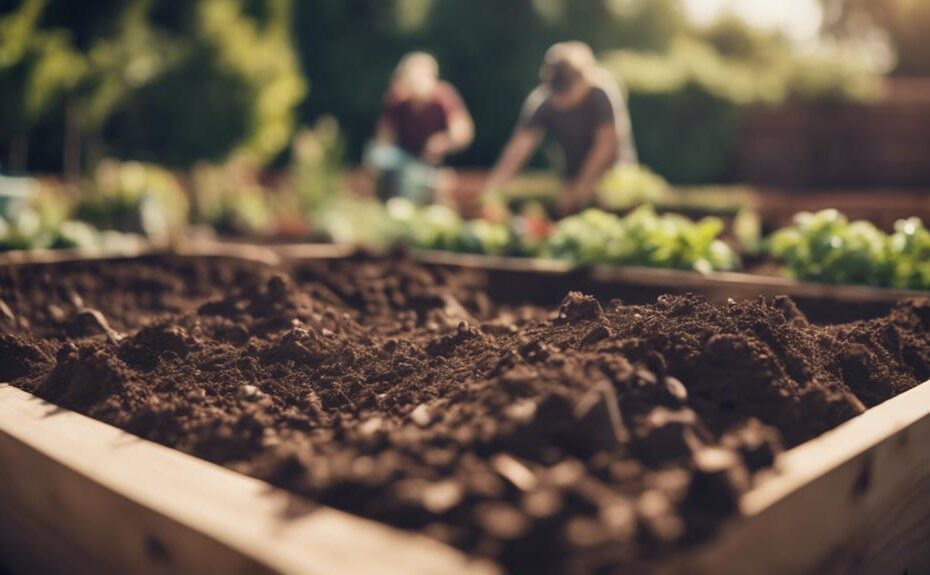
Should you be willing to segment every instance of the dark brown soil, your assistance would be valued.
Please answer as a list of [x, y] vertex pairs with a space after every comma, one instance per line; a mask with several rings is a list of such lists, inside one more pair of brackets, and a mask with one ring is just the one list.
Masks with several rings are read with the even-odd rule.
[[419, 530], [470, 552], [494, 558], [515, 573], [595, 573], [646, 568], [655, 558], [711, 535], [720, 521], [733, 513], [737, 499], [781, 449], [801, 443], [930, 377], [930, 300], [902, 302], [887, 316], [844, 325], [811, 325], [789, 299], [746, 301], [716, 307], [694, 296], [666, 296], [652, 305], [628, 306], [569, 292], [558, 309], [497, 304], [487, 298], [482, 275], [428, 270], [400, 257], [315, 263], [287, 272], [229, 261], [155, 258], [141, 262], [0, 270], [0, 377], [55, 403], [334, 506], [404, 528]]

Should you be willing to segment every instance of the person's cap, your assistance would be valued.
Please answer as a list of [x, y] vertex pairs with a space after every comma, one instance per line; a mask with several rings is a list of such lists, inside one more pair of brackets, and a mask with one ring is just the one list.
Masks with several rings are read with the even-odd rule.
[[541, 79], [555, 92], [563, 92], [572, 86], [576, 80], [584, 76], [596, 66], [596, 60], [590, 47], [586, 43], [575, 41], [556, 43], [547, 50], [540, 72]]
[[399, 62], [395, 70], [395, 76], [399, 78], [414, 74], [421, 74], [434, 77], [438, 77], [439, 69], [438, 62], [431, 54], [420, 51], [415, 51], [404, 55]]

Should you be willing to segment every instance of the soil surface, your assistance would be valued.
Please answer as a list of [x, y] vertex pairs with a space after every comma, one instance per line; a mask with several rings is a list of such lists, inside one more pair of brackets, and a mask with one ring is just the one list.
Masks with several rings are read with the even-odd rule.
[[838, 325], [813, 325], [788, 298], [713, 305], [695, 296], [663, 296], [650, 306], [603, 302], [574, 291], [557, 308], [497, 304], [489, 299], [482, 274], [428, 269], [398, 256], [312, 263], [288, 271], [228, 260], [155, 257], [133, 262], [0, 268], [0, 378], [60, 405], [345, 510], [426, 534], [522, 573], [597, 573], [646, 570], [658, 557], [709, 537], [781, 450], [799, 444], [930, 377], [930, 300], [905, 301], [883, 317]]

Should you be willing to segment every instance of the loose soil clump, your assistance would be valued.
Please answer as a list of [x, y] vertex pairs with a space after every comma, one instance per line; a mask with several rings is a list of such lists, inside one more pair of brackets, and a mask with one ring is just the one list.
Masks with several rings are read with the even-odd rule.
[[838, 325], [812, 325], [788, 298], [711, 304], [695, 296], [665, 296], [652, 305], [630, 306], [569, 292], [558, 309], [498, 305], [487, 297], [480, 275], [428, 269], [396, 256], [311, 263], [288, 271], [225, 261], [158, 259], [84, 269], [0, 270], [0, 294], [12, 317], [0, 317], [0, 377], [57, 404], [339, 508], [403, 528], [418, 530], [469, 552], [493, 558], [513, 572], [590, 573], [646, 568], [657, 558], [709, 537], [736, 508], [738, 499], [781, 450], [803, 442], [930, 377], [930, 300], [904, 301], [885, 317]]

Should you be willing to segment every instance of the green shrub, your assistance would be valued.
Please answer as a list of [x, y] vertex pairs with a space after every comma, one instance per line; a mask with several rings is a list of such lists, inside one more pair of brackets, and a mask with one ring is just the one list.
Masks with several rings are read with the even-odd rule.
[[203, 0], [184, 6], [174, 6], [166, 0], [148, 2], [146, 26], [158, 34], [162, 44], [174, 48], [173, 56], [160, 72], [143, 86], [128, 93], [106, 120], [104, 135], [110, 152], [119, 157], [162, 163], [174, 167], [188, 167], [199, 161], [222, 161], [232, 154], [247, 154], [259, 162], [268, 162], [288, 146], [295, 125], [294, 113], [305, 93], [305, 81], [301, 75], [290, 35], [290, 0]]

